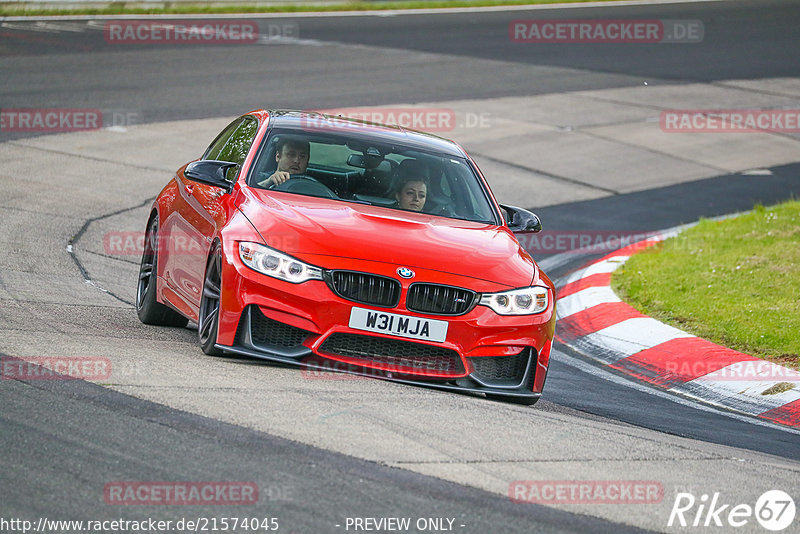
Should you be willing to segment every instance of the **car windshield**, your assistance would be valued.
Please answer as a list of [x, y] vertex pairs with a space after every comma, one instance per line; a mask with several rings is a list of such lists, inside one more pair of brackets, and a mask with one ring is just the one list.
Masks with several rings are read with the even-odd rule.
[[[390, 209], [413, 211], [439, 216], [498, 225], [498, 219], [482, 183], [466, 159], [450, 155], [437, 154], [385, 140], [375, 141], [366, 136], [350, 136], [337, 133], [312, 133], [305, 131], [273, 129], [262, 148], [248, 179], [249, 186], [297, 194], [372, 205]], [[277, 171], [284, 171], [292, 177], [282, 182], [271, 177]], [[302, 170], [307, 160], [307, 169]]]

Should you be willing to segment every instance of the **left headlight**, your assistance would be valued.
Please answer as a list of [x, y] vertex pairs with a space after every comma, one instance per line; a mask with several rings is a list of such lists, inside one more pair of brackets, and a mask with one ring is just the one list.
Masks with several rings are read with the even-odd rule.
[[293, 283], [300, 283], [310, 280], [323, 280], [322, 271], [319, 267], [310, 265], [288, 255], [258, 243], [248, 242], [239, 242], [239, 255], [245, 265], [263, 274]]
[[532, 287], [523, 288], [503, 292], [483, 294], [479, 302], [480, 305], [488, 306], [499, 315], [529, 315], [541, 313], [548, 308], [549, 291], [547, 287], [537, 286]]

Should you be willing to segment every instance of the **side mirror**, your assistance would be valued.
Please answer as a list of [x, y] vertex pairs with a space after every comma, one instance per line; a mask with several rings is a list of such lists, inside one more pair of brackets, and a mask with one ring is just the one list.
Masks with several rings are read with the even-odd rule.
[[233, 188], [233, 182], [227, 179], [227, 173], [229, 169], [238, 165], [237, 163], [214, 160], [200, 160], [188, 164], [183, 174], [188, 178], [192, 180], [214, 186], [224, 188], [229, 194]]
[[529, 211], [516, 207], [505, 205], [499, 206], [506, 212], [505, 220], [510, 230], [515, 233], [526, 232], [536, 233], [542, 230], [541, 222], [537, 215]]

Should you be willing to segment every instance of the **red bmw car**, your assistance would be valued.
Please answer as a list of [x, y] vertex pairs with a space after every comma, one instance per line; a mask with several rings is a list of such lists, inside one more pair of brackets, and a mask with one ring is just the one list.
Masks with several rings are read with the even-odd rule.
[[181, 326], [196, 321], [201, 348], [208, 354], [232, 353], [320, 369], [349, 372], [452, 390], [484, 393], [489, 397], [529, 405], [538, 400], [545, 382], [555, 324], [555, 287], [513, 235], [542, 229], [537, 216], [522, 209], [498, 205], [478, 167], [455, 142], [406, 129], [304, 112], [258, 110], [234, 120], [214, 140], [200, 159], [181, 167], [158, 196], [149, 215], [136, 297], [137, 316], [146, 324]]

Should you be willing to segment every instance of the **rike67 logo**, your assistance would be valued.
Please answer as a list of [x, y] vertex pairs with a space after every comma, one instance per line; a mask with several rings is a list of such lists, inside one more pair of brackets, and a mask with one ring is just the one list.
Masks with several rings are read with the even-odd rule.
[[765, 529], [776, 532], [784, 530], [794, 522], [796, 511], [794, 500], [786, 492], [779, 490], [768, 490], [757, 499], [754, 506], [744, 503], [734, 505], [725, 502], [718, 491], [712, 495], [704, 494], [698, 499], [691, 493], [677, 493], [669, 518], [667, 526], [690, 527], [716, 527], [739, 528], [748, 525], [754, 519]]

